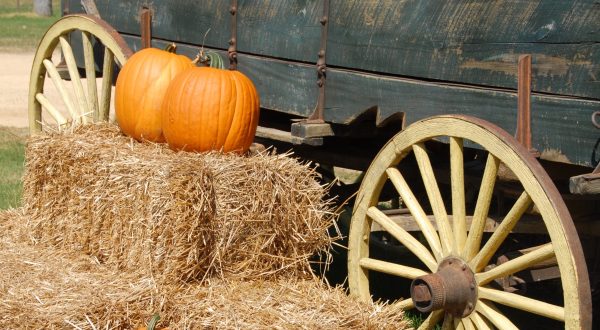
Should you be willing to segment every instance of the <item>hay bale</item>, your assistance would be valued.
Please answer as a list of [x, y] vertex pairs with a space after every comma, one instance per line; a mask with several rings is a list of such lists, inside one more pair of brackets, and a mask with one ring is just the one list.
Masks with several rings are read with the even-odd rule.
[[172, 153], [156, 145], [134, 143], [113, 127], [103, 125], [83, 127], [70, 134], [58, 134], [32, 137], [27, 144], [23, 199], [26, 211], [31, 217], [31, 229], [35, 240], [64, 249], [85, 252], [104, 262], [116, 265], [119, 269], [133, 271], [143, 268], [171, 278], [186, 280], [199, 278], [206, 274], [213, 256], [215, 221], [214, 193], [210, 171], [203, 160], [183, 153]]
[[285, 155], [276, 156], [263, 154], [250, 157], [241, 157], [231, 154], [208, 153], [203, 156], [211, 168], [216, 201], [216, 215], [219, 226], [216, 250], [216, 258], [220, 264], [219, 269], [226, 277], [250, 278], [285, 272], [310, 274], [307, 260], [314, 254], [328, 249], [331, 239], [326, 231], [334, 222], [327, 202], [323, 201], [325, 190], [315, 179], [316, 173], [306, 165], [301, 166], [296, 160]]
[[120, 270], [136, 271], [141, 268], [167, 279], [202, 280], [211, 276], [249, 278], [281, 275], [285, 273], [307, 276], [310, 272], [308, 256], [328, 249], [331, 242], [326, 229], [333, 224], [328, 202], [322, 200], [326, 190], [315, 181], [316, 173], [310, 168], [285, 155], [262, 153], [251, 156], [242, 156], [231, 154], [174, 152], [162, 145], [136, 142], [122, 135], [116, 126], [102, 124], [79, 127], [73, 132], [31, 138], [27, 146], [23, 201], [31, 222], [32, 237], [40, 243], [75, 251], [82, 251], [96, 257], [99, 262], [116, 265]]
[[152, 313], [156, 305], [152, 300], [156, 291], [156, 284], [152, 279], [131, 273], [115, 273], [114, 269], [98, 264], [96, 260], [89, 256], [48, 246], [44, 247], [27, 240], [28, 230], [26, 224], [29, 220], [24, 214], [13, 210], [12, 212], [0, 211], [0, 266], [3, 270], [0, 274], [0, 329], [57, 329], [74, 328], [85, 323], [81, 328], [91, 329], [90, 324], [114, 325], [123, 329], [130, 328], [131, 320], [145, 318], [148, 313]]
[[159, 313], [162, 319], [158, 326], [167, 326], [171, 329], [196, 329], [203, 328], [238, 329], [402, 329], [407, 327], [400, 312], [382, 304], [360, 302], [346, 295], [342, 288], [331, 288], [317, 281], [282, 278], [262, 281], [210, 280], [203, 285], [159, 282], [148, 273], [129, 273], [121, 272], [86, 255], [49, 246], [43, 246], [27, 240], [29, 218], [23, 211], [14, 210], [0, 213], [0, 266], [3, 270], [0, 274], [0, 328], [7, 329], [27, 328], [40, 329], [78, 328], [83, 329], [131, 329], [142, 325], [155, 313]]

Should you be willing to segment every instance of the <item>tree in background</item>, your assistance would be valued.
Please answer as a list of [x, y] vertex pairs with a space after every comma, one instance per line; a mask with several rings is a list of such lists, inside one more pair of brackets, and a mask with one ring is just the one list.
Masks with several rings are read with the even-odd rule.
[[52, 16], [52, 0], [33, 0], [33, 12], [38, 15], [41, 16]]

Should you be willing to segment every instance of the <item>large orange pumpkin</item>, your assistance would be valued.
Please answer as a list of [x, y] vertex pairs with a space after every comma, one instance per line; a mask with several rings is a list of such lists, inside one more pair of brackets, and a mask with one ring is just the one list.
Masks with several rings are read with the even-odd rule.
[[138, 140], [148, 140], [158, 142], [164, 142], [161, 124], [161, 106], [167, 89], [172, 79], [183, 70], [190, 68], [194, 65], [188, 57], [174, 53], [174, 46], [165, 50], [161, 50], [153, 48], [147, 48], [137, 52], [128, 60], [121, 70], [117, 79], [115, 94], [115, 110], [118, 123], [124, 133]]
[[208, 67], [195, 67], [184, 71], [174, 78], [167, 91], [162, 108], [163, 132], [167, 142], [171, 148], [178, 150], [197, 151], [220, 150], [224, 152], [234, 151], [240, 153], [246, 152], [253, 141], [257, 127], [259, 114], [259, 98], [255, 87], [248, 77], [239, 72]]

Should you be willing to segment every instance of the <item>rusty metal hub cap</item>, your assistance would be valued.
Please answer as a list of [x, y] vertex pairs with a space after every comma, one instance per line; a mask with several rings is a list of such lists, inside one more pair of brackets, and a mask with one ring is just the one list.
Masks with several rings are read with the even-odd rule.
[[458, 317], [464, 317], [469, 315], [474, 309], [475, 304], [477, 300], [477, 284], [473, 272], [463, 260], [455, 257], [450, 257], [443, 260], [440, 264], [436, 273], [425, 275], [414, 279], [411, 285], [411, 295], [416, 309], [422, 312], [430, 312], [436, 310], [442, 309], [446, 312]]

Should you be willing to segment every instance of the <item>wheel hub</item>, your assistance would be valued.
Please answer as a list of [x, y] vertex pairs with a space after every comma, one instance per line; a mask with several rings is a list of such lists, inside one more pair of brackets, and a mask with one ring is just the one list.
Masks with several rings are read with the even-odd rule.
[[442, 309], [448, 313], [458, 317], [464, 317], [468, 315], [473, 311], [477, 298], [477, 284], [473, 273], [466, 263], [459, 258], [451, 257], [443, 260], [440, 264], [436, 273], [426, 275], [415, 278], [411, 284], [411, 297], [415, 305], [415, 308], [421, 312], [429, 312]]

